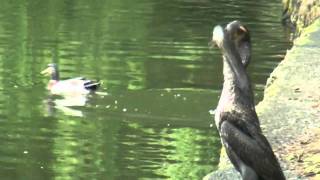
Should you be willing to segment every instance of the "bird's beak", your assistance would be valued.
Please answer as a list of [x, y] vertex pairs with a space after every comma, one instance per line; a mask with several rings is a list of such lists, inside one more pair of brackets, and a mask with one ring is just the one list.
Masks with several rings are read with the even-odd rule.
[[246, 33], [247, 33], [247, 30], [244, 26], [240, 25], [239, 28], [240, 30]]
[[46, 68], [45, 70], [41, 71], [41, 74], [46, 76], [50, 76], [48, 75], [52, 74], [52, 68], [50, 67]]

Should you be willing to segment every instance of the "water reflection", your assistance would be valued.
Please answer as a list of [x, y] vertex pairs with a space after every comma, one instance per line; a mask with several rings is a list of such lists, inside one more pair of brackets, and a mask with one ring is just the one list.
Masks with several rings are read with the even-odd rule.
[[[213, 25], [238, 19], [246, 23], [252, 31], [254, 58], [249, 68], [250, 75], [255, 85], [257, 100], [262, 99], [263, 86], [268, 75], [281, 58], [288, 44], [279, 21], [281, 5], [278, 1], [263, 0], [258, 2], [251, 0], [240, 1], [204, 0], [200, 1], [186, 0], [163, 1], [145, 0], [138, 2], [127, 0], [88, 1], [82, 0], [49, 0], [45, 2], [40, 0], [24, 0], [17, 2], [2, 0], [0, 10], [0, 129], [1, 133], [0, 138], [3, 144], [0, 148], [0, 176], [9, 179], [159, 179], [200, 179], [207, 173], [215, 169], [219, 158], [220, 142], [214, 127], [210, 128], [212, 118], [207, 111], [215, 107], [222, 84], [222, 66], [220, 54], [215, 50], [210, 52], [207, 46]], [[80, 75], [92, 79], [99, 79], [104, 83], [100, 91], [109, 95], [95, 95], [72, 99], [64, 97], [51, 97], [45, 88], [47, 81], [39, 73], [46, 64], [53, 62], [59, 64], [63, 80]], [[48, 108], [44, 107], [48, 103]]]
[[48, 116], [55, 116], [56, 110], [59, 110], [63, 112], [64, 114], [65, 115], [70, 116], [74, 116], [83, 117], [83, 114], [81, 110], [78, 110], [74, 108], [77, 107], [83, 107], [86, 105], [87, 99], [87, 95], [79, 94], [75, 96], [60, 96], [49, 95], [48, 99], [44, 102], [47, 109]]

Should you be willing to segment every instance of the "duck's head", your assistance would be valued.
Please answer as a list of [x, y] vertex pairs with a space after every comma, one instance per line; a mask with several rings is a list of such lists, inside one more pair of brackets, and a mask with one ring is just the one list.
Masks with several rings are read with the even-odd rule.
[[57, 65], [53, 63], [49, 64], [48, 64], [47, 68], [42, 71], [41, 70], [41, 74], [45, 75], [46, 76], [51, 76], [51, 80], [57, 80], [58, 82], [59, 78], [59, 74]]

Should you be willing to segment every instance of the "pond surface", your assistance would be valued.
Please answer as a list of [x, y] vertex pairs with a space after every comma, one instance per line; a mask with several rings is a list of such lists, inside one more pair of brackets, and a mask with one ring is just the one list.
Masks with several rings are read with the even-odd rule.
[[[208, 45], [214, 25], [237, 19], [243, 21], [251, 30], [253, 45], [253, 59], [248, 71], [255, 86], [256, 101], [261, 100], [265, 82], [269, 74], [282, 58], [290, 44], [280, 23], [281, 9], [281, 2], [277, 0], [242, 0], [141, 0], [137, 2], [130, 0], [47, 0], [17, 1], [1, 0], [0, 13], [0, 169], [0, 179], [175, 179], [199, 179], [217, 168], [221, 147], [218, 135], [209, 111], [216, 107], [222, 85], [222, 60], [217, 49], [209, 50]], [[98, 93], [87, 96], [62, 97], [50, 95], [46, 88], [48, 80], [39, 73], [52, 61], [60, 66], [60, 75], [62, 79], [81, 76], [99, 80], [103, 83]]]

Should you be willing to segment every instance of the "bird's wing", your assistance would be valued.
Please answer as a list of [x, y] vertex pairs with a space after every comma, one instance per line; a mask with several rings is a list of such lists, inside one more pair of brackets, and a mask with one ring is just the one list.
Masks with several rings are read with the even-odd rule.
[[[226, 120], [221, 123], [220, 129], [220, 134], [223, 141], [237, 158], [257, 172], [258, 175], [262, 177], [269, 177], [269, 179], [272, 177], [279, 180], [284, 179], [280, 166], [272, 150], [270, 145], [265, 137], [257, 127], [247, 122], [242, 120], [232, 121]], [[239, 122], [237, 124], [233, 122]]]

